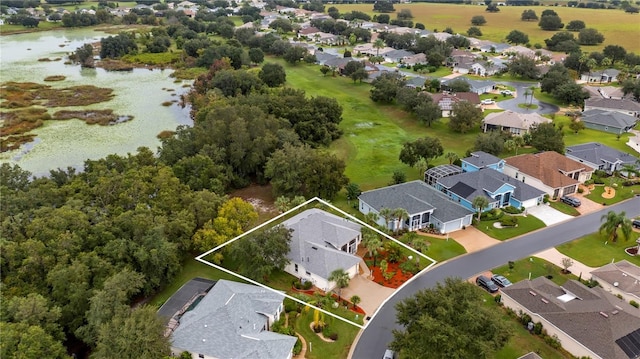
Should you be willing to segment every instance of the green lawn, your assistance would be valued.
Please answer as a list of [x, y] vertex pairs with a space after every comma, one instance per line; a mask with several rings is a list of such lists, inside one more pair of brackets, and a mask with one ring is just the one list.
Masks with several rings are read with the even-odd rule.
[[[612, 198], [603, 198], [602, 195], [605, 190], [605, 185], [596, 185], [595, 187], [586, 197], [593, 201], [598, 203], [602, 203], [608, 205], [614, 204], [624, 200], [632, 197], [636, 194], [640, 193], [640, 185], [628, 186], [623, 186], [620, 184], [624, 181], [617, 177], [614, 181], [618, 184], [616, 188], [614, 185], [615, 192], [615, 196]], [[605, 179], [605, 183], [609, 184], [609, 179]]]
[[[556, 115], [553, 119], [554, 123], [558, 126], [562, 126], [563, 130], [565, 146], [569, 146], [591, 142], [598, 142], [626, 153], [628, 153], [632, 150], [626, 145], [629, 137], [634, 135], [631, 133], [625, 133], [619, 139], [615, 134], [589, 129], [580, 130], [577, 134], [568, 127], [571, 120], [568, 116], [561, 115], [561, 116]], [[546, 98], [544, 99], [540, 98], [536, 95], [537, 98], [543, 101], [548, 102]]]
[[224, 279], [236, 281], [242, 281], [236, 277], [214, 268], [197, 261], [189, 256], [183, 263], [181, 272], [165, 287], [158, 292], [150, 299], [149, 304], [159, 308], [167, 300], [181, 287], [190, 280], [197, 277], [216, 280], [219, 279]]
[[500, 240], [504, 240], [516, 237], [523, 234], [545, 227], [545, 224], [539, 219], [531, 215], [525, 216], [517, 216], [518, 220], [518, 227], [500, 228], [496, 228], [493, 224], [498, 220], [482, 221], [478, 224], [476, 226], [479, 230], [493, 238]]
[[[315, 333], [311, 330], [310, 325], [313, 321], [313, 308], [307, 311], [303, 310], [295, 321], [294, 327], [295, 331], [302, 335], [307, 342], [307, 349], [306, 358], [311, 359], [340, 358], [346, 358], [350, 348], [360, 328], [329, 316], [325, 316], [325, 321], [338, 335], [337, 341], [333, 342], [325, 342]], [[355, 322], [362, 323], [362, 316], [355, 318], [355, 313], [340, 308], [336, 310], [331, 308], [331, 311], [341, 316], [350, 316], [349, 319]]]
[[522, 280], [529, 279], [530, 274], [532, 279], [541, 276], [552, 276], [551, 280], [558, 285], [562, 285], [569, 279], [577, 279], [578, 277], [572, 274], [568, 274], [568, 275], [561, 273], [561, 268], [543, 259], [535, 257], [528, 257], [514, 262], [514, 268], [510, 269], [508, 264], [493, 269], [491, 273], [503, 275], [508, 278], [511, 282], [515, 283]]
[[430, 244], [428, 251], [424, 254], [440, 262], [467, 253], [463, 246], [450, 237], [449, 239], [441, 238], [429, 237]]
[[625, 259], [640, 266], [640, 257], [636, 256], [634, 257], [627, 255], [624, 251], [625, 248], [635, 245], [635, 241], [640, 235], [638, 232], [633, 232], [630, 239], [626, 240], [619, 236], [618, 242], [614, 243], [606, 240], [603, 236], [598, 233], [594, 233], [581, 238], [556, 247], [558, 251], [590, 267], [599, 267], [614, 261], [619, 261]]
[[[266, 61], [280, 63], [285, 67], [287, 72], [287, 86], [305, 90], [309, 96], [326, 96], [335, 98], [343, 107], [343, 120], [340, 126], [344, 133], [342, 137], [331, 145], [331, 150], [346, 161], [347, 167], [345, 172], [351, 181], [359, 184], [363, 190], [381, 187], [388, 184], [394, 171], [398, 170], [406, 172], [408, 181], [422, 177], [418, 170], [402, 164], [398, 158], [403, 143], [424, 136], [438, 137], [443, 144], [445, 152], [455, 152], [462, 158], [467, 150], [473, 146], [475, 138], [480, 132], [479, 128], [466, 134], [453, 133], [449, 130], [446, 119], [439, 120], [430, 127], [422, 125], [411, 115], [393, 105], [378, 105], [369, 99], [370, 85], [366, 83], [354, 83], [349, 78], [325, 76], [321, 74], [317, 65], [299, 64], [295, 66], [286, 63], [280, 59], [270, 58]], [[448, 163], [443, 156], [433, 161], [434, 165]]]
[[550, 201], [549, 203], [551, 207], [563, 213], [573, 216], [579, 216], [580, 212], [572, 206], [571, 206], [560, 201]]

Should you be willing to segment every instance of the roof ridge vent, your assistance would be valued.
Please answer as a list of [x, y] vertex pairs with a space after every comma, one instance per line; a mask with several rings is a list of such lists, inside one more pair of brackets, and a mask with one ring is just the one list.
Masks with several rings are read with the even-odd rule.
[[543, 298], [541, 298], [541, 301], [546, 304], [550, 303], [549, 302], [547, 299]]
[[599, 314], [604, 317], [607, 318], [609, 317], [608, 314], [604, 313], [606, 312], [600, 311]]
[[530, 290], [529, 293], [533, 296], [537, 296], [537, 293], [533, 292], [535, 291]]

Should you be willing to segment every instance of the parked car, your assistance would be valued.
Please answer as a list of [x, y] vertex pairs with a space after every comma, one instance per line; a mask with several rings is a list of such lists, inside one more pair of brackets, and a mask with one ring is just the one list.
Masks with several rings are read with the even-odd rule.
[[383, 359], [397, 359], [396, 354], [393, 350], [387, 349], [384, 354]]
[[500, 93], [503, 95], [513, 95], [513, 92], [509, 90], [502, 90]]
[[476, 284], [485, 289], [491, 293], [495, 293], [499, 290], [498, 286], [490, 279], [488, 277], [481, 275], [476, 278]]
[[636, 219], [632, 220], [632, 225], [635, 229], [636, 228], [640, 229], [640, 220]]
[[492, 281], [500, 287], [508, 287], [512, 285], [512, 284], [509, 279], [501, 275], [493, 275], [491, 278]]
[[495, 103], [495, 101], [491, 99], [485, 99], [481, 101], [481, 104], [486, 105], [491, 105]]
[[561, 201], [569, 205], [574, 207], [578, 207], [581, 205], [581, 201], [578, 199], [574, 197], [568, 196], [563, 196], [562, 198], [561, 196]]

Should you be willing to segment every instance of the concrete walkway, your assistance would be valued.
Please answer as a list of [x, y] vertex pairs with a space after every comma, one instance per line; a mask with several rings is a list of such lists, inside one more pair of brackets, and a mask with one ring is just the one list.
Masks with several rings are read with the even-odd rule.
[[[561, 268], [564, 268], [562, 264], [562, 259], [569, 257], [559, 252], [556, 248], [550, 248], [546, 250], [535, 254], [534, 256], [545, 260], [552, 263]], [[569, 269], [574, 275], [579, 276], [581, 275], [582, 279], [587, 279], [591, 277], [590, 272], [597, 268], [590, 267], [572, 258], [573, 264]]]

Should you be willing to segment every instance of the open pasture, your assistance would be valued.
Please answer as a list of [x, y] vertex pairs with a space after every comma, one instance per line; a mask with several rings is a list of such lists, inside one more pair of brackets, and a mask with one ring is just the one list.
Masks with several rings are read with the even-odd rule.
[[[604, 46], [614, 44], [623, 46], [627, 51], [640, 52], [640, 14], [628, 14], [619, 9], [608, 10], [542, 6], [501, 6], [499, 13], [490, 13], [485, 11], [486, 6], [424, 3], [415, 3], [411, 4], [395, 4], [396, 13], [403, 9], [410, 9], [414, 17], [414, 23], [423, 23], [428, 31], [436, 29], [440, 31], [450, 26], [456, 33], [465, 34], [468, 28], [472, 26], [470, 21], [473, 16], [480, 15], [485, 17], [487, 23], [480, 27], [483, 34], [480, 39], [502, 42], [510, 31], [516, 29], [522, 31], [528, 35], [532, 45], [538, 43], [544, 46], [544, 40], [552, 36], [555, 31], [546, 31], [539, 29], [537, 21], [524, 21], [520, 20], [521, 15], [524, 10], [533, 9], [539, 17], [544, 9], [552, 9], [557, 12], [565, 25], [574, 20], [583, 20], [588, 27], [595, 28], [605, 36], [605, 42], [598, 46], [583, 47], [583, 51], [601, 51]], [[362, 11], [374, 16], [373, 4], [356, 4], [352, 5], [333, 5], [342, 12], [348, 12], [353, 10]], [[390, 13], [392, 20], [396, 17], [395, 13]]]

